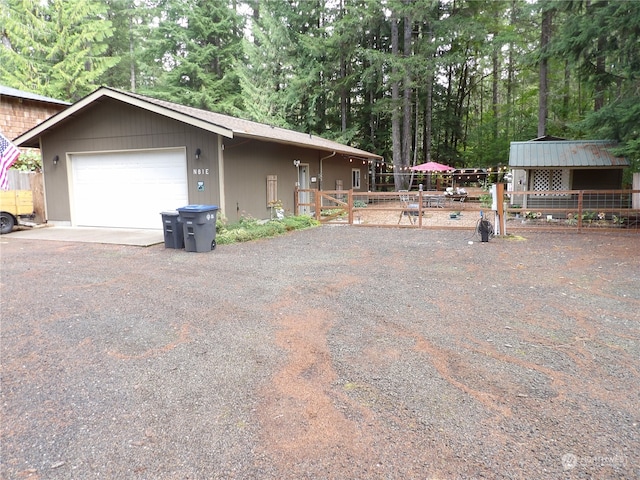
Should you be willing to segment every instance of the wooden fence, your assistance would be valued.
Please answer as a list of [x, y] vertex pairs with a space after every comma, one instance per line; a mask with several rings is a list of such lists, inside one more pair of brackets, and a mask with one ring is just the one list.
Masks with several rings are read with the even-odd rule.
[[321, 191], [310, 189], [297, 189], [295, 195], [295, 212], [312, 215], [322, 223], [336, 223], [363, 226], [456, 229], [476, 229], [482, 216], [495, 223], [496, 230], [501, 234], [529, 230], [549, 230], [578, 232], [611, 230], [640, 233], [640, 190], [521, 191], [516, 193], [499, 190], [503, 200], [493, 205], [481, 202], [479, 196], [444, 195], [444, 192], [428, 191], [394, 192], [361, 192], [350, 190]]

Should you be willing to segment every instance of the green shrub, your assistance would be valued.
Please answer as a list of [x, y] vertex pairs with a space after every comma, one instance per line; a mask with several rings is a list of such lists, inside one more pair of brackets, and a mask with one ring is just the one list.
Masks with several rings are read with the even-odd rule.
[[39, 151], [29, 150], [22, 150], [20, 155], [11, 168], [17, 170], [21, 171], [34, 172], [40, 172], [42, 168], [41, 156]]
[[305, 215], [299, 216], [288, 216], [281, 220], [274, 219], [267, 221], [262, 221], [249, 217], [242, 217], [237, 223], [229, 224], [224, 219], [216, 224], [216, 244], [228, 244], [251, 241], [262, 238], [268, 238], [284, 234], [289, 231], [304, 229], [319, 225], [319, 222], [310, 217]]
[[492, 205], [492, 197], [491, 193], [484, 193], [479, 196], [480, 203], [483, 208], [490, 208]]

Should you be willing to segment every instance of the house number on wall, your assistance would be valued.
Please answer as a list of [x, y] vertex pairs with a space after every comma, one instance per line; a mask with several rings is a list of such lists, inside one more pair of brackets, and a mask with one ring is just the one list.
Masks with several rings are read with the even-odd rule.
[[204, 169], [198, 169], [194, 168], [193, 170], [193, 174], [196, 175], [209, 175], [209, 170], [208, 168]]

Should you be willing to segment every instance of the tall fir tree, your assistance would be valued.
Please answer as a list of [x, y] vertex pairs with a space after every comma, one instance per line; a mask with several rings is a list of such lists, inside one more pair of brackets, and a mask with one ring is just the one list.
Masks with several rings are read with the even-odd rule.
[[242, 55], [242, 41], [244, 25], [243, 17], [235, 10], [232, 2], [212, 2], [205, 0], [176, 1], [172, 0], [160, 0], [155, 4], [154, 13], [158, 26], [151, 29], [150, 40], [145, 53], [148, 60], [156, 64], [159, 74], [153, 89], [157, 96], [200, 108], [205, 108], [227, 113], [235, 113], [242, 108], [239, 81], [233, 69], [234, 61]]
[[73, 2], [62, 0], [51, 0], [46, 3], [28, 0], [4, 0], [2, 12], [2, 19], [4, 24], [2, 56], [0, 60], [0, 78], [11, 86], [22, 88], [53, 97], [73, 101], [77, 100], [97, 87], [101, 76], [105, 71], [117, 63], [117, 59], [105, 54], [113, 32], [112, 24], [107, 17], [106, 4], [96, 0], [77, 0]]

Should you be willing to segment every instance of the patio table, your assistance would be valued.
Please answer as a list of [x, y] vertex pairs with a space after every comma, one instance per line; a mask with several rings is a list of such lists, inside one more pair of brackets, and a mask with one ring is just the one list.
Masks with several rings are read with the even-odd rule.
[[445, 196], [446, 195], [440, 194], [436, 195], [423, 195], [422, 198], [423, 203], [423, 207], [431, 208], [435, 207], [440, 208], [444, 208]]

